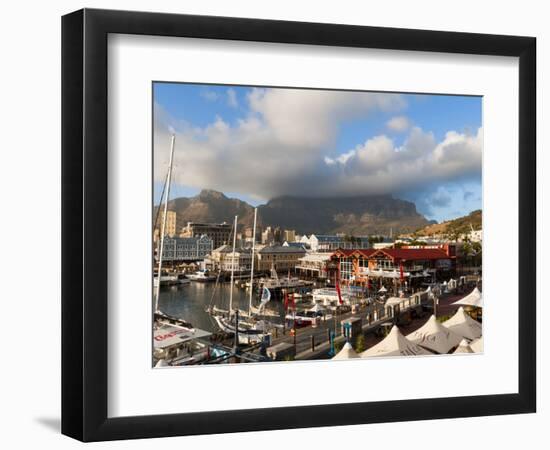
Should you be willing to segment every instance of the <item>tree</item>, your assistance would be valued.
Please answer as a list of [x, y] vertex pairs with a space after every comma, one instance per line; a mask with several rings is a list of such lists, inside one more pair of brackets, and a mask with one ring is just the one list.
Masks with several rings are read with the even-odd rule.
[[360, 334], [356, 339], [355, 348], [356, 352], [360, 353], [366, 350], [366, 345], [365, 338], [363, 334]]

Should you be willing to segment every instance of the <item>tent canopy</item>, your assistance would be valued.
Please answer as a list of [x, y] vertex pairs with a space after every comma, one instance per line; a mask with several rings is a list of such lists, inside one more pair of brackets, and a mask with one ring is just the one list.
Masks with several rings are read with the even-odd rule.
[[453, 354], [468, 353], [474, 353], [474, 352], [471, 348], [466, 339], [463, 339], [459, 344], [459, 345], [455, 351], [454, 350]]
[[475, 340], [470, 343], [470, 347], [475, 353], [479, 353], [483, 352], [483, 336], [481, 336], [481, 337]]
[[360, 358], [359, 354], [355, 351], [349, 342], [346, 342], [338, 354], [337, 354], [331, 359], [334, 360], [343, 360], [347, 359]]
[[443, 325], [456, 334], [460, 335], [460, 336], [469, 340], [473, 340], [479, 338], [482, 334], [482, 327], [480, 323], [470, 317], [464, 310], [462, 306], [461, 306], [452, 317], [443, 323]]
[[475, 307], [482, 308], [483, 306], [482, 294], [476, 286], [470, 294], [455, 302], [452, 304], [455, 305], [473, 306]]
[[381, 356], [406, 356], [427, 355], [431, 354], [430, 352], [408, 340], [399, 330], [397, 326], [394, 325], [389, 334], [379, 343], [375, 345], [361, 354], [362, 358]]
[[413, 342], [421, 346], [441, 354], [446, 354], [454, 347], [458, 345], [462, 339], [462, 337], [456, 334], [437, 321], [435, 315], [432, 315], [422, 327], [408, 335], [407, 338]]

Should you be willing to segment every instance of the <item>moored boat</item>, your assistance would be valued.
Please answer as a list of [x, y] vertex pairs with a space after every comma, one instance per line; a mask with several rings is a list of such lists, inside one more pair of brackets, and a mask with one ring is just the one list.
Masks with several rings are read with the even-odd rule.
[[202, 282], [206, 282], [215, 281], [217, 277], [216, 275], [212, 275], [208, 272], [203, 270], [198, 271], [187, 275], [187, 278], [192, 281]]

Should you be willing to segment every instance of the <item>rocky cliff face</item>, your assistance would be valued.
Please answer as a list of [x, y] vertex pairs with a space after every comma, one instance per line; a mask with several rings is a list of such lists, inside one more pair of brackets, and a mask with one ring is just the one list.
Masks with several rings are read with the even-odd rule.
[[284, 228], [295, 229], [301, 233], [316, 233], [320, 234], [339, 233], [345, 233], [351, 235], [388, 234], [391, 227], [394, 233], [417, 229], [429, 223], [425, 218], [416, 211], [416, 207], [413, 203], [388, 196], [366, 196], [364, 197], [334, 198], [308, 198], [286, 197], [271, 200], [259, 210], [264, 223], [271, 225], [278, 225]]
[[[314, 233], [319, 234], [345, 233], [351, 235], [388, 234], [391, 227], [394, 234], [413, 231], [430, 224], [427, 219], [417, 212], [414, 203], [387, 196], [365, 196], [363, 197], [335, 198], [316, 198], [282, 197], [270, 200], [267, 204], [258, 207], [258, 223], [262, 226], [278, 226], [284, 229], [293, 229], [302, 234]], [[203, 190], [195, 197], [174, 199], [169, 202], [169, 208], [177, 212], [177, 226], [179, 231], [188, 221], [207, 222], [231, 222], [235, 215], [239, 215], [239, 223], [246, 226], [251, 226], [253, 222], [253, 207], [244, 201], [229, 198], [219, 191]]]

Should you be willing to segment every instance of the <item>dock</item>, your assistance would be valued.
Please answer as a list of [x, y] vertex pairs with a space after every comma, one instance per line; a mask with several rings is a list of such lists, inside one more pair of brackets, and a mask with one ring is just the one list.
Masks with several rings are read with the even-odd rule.
[[330, 333], [334, 333], [334, 340], [336, 344], [343, 342], [346, 338], [342, 324], [348, 322], [352, 319], [359, 319], [361, 334], [373, 333], [386, 323], [394, 324], [399, 322], [404, 316], [413, 313], [420, 314], [424, 303], [420, 295], [413, 295], [412, 297], [404, 298], [401, 302], [388, 306], [376, 304], [367, 305], [356, 312], [349, 312], [331, 317], [325, 320], [321, 318], [317, 326], [309, 326], [302, 328], [285, 329], [282, 333], [276, 330], [271, 343], [271, 348], [280, 344], [292, 344], [295, 348], [295, 360], [321, 359], [329, 357], [328, 353], [330, 349]]

